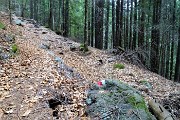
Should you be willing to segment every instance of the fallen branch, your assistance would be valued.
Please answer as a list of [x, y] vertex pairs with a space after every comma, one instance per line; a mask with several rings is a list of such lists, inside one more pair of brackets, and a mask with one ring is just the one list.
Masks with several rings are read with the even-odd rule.
[[156, 117], [160, 120], [175, 120], [170, 112], [169, 112], [161, 105], [154, 100], [150, 100], [149, 103], [148, 102], [150, 108]]

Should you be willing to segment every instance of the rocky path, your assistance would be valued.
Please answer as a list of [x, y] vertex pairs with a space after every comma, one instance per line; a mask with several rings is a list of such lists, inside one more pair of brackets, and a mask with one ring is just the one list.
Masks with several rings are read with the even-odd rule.
[[[71, 46], [79, 47], [79, 43], [76, 43], [68, 39], [55, 34], [55, 33], [48, 29], [43, 27], [37, 27], [32, 24], [23, 24], [23, 27], [15, 25], [9, 26], [7, 19], [4, 15], [1, 19], [7, 25], [6, 30], [2, 30], [0, 34], [12, 34], [16, 36], [16, 43], [19, 49], [19, 53], [14, 58], [10, 59], [6, 62], [2, 62], [1, 66], [0, 81], [0, 117], [3, 120], [39, 120], [56, 119], [56, 116], [61, 117], [57, 119], [88, 119], [84, 113], [85, 106], [84, 99], [87, 97], [85, 91], [90, 83], [105, 79], [118, 79], [136, 88], [141, 91], [146, 100], [153, 98], [160, 100], [168, 97], [170, 93], [175, 93], [179, 94], [180, 90], [180, 84], [175, 83], [148, 71], [137, 67], [126, 62], [116, 60], [115, 57], [109, 54], [105, 51], [98, 50], [90, 47], [91, 54], [86, 56], [81, 55], [78, 51], [70, 51]], [[125, 69], [118, 70], [113, 68], [114, 64], [119, 62], [125, 65]], [[150, 85], [150, 87], [142, 84], [142, 81], [147, 81]]]

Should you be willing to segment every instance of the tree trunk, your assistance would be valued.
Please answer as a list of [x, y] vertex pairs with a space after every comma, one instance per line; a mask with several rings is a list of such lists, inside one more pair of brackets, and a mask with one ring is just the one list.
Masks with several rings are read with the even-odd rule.
[[131, 6], [130, 19], [130, 27], [129, 40], [129, 49], [132, 50], [132, 34], [133, 30], [132, 29], [133, 15], [133, 1], [131, 0]]
[[88, 1], [87, 5], [88, 15], [88, 21], [87, 19], [88, 25], [88, 34], [87, 36], [88, 38], [87, 37], [88, 41], [87, 43], [89, 47], [91, 43], [91, 10], [89, 6], [91, 3], [91, 1]]
[[153, 21], [152, 19], [153, 26], [152, 33], [151, 48], [151, 70], [156, 73], [158, 73], [159, 65], [159, 47], [160, 33], [159, 28], [155, 27], [158, 25], [159, 25], [160, 19], [160, 14], [161, 16], [160, 10], [161, 10], [160, 8], [161, 4], [161, 0], [154, 0], [153, 3], [154, 1], [153, 8], [154, 6], [153, 11]]
[[33, 0], [30, 0], [30, 19], [33, 19], [34, 13], [33, 4]]
[[103, 49], [103, 22], [104, 8], [104, 0], [96, 0], [95, 5], [96, 5], [95, 8], [95, 47], [101, 49]]
[[125, 28], [126, 30], [124, 42], [125, 49], [128, 50], [129, 49], [128, 45], [129, 47], [129, 0], [127, 0], [127, 9], [126, 22], [126, 27]]
[[[120, 4], [120, 0], [117, 0], [116, 5], [116, 36], [115, 47], [116, 47], [120, 46], [121, 34], [122, 31], [120, 31], [124, 28], [120, 27], [120, 17], [121, 13]], [[122, 16], [121, 15], [121, 17], [122, 17]]]
[[8, 1], [9, 3], [8, 2], [9, 6], [9, 14], [10, 20], [10, 24], [12, 24], [12, 12], [11, 8], [12, 10], [11, 5], [11, 0]]
[[33, 13], [34, 17], [33, 17], [37, 22], [38, 20], [38, 16], [37, 12], [38, 14], [37, 7], [38, 3], [37, 5], [38, 0], [34, 0], [34, 3], [33, 10], [34, 8]]
[[[141, 46], [141, 49], [144, 44], [144, 29], [145, 19], [145, 15], [144, 8], [145, 10], [144, 4], [144, 0], [140, 0], [140, 2], [139, 0], [141, 8], [141, 12], [140, 15], [141, 13], [139, 26], [138, 35], [138, 48], [140, 48]], [[142, 54], [139, 54], [139, 57], [142, 62], [143, 64], [144, 62], [144, 60]]]
[[94, 26], [95, 28], [94, 23], [94, 0], [92, 0], [91, 8], [92, 6], [91, 13], [91, 45], [93, 48], [94, 44]]
[[178, 30], [179, 34], [178, 47], [176, 59], [175, 72], [174, 81], [179, 82], [180, 82], [180, 65], [179, 67], [180, 63], [180, 26], [179, 28], [179, 32]]
[[113, 44], [113, 48], [115, 48], [116, 44], [116, 36], [115, 32], [116, 34], [115, 25], [115, 0], [112, 0], [112, 39], [113, 43], [111, 44]]
[[109, 14], [110, 6], [110, 2], [111, 1], [107, 0], [106, 4], [107, 6], [106, 5], [107, 9], [106, 20], [105, 25], [106, 29], [105, 27], [105, 49], [109, 48], [108, 47], [108, 43], [109, 29]]
[[64, 36], [67, 37], [68, 37], [69, 31], [69, 0], [66, 0], [65, 5], [65, 18], [64, 25], [65, 23], [64, 28]]
[[53, 7], [53, 0], [50, 0], [50, 8], [49, 21], [49, 28], [53, 30], [54, 30], [53, 25], [53, 12], [54, 14]]
[[87, 0], [85, 0], [85, 5], [84, 3], [85, 7], [84, 5], [85, 10], [85, 14], [84, 27], [84, 45], [86, 45], [87, 39], [87, 14], [88, 16], [87, 11], [87, 7], [88, 5]]
[[133, 36], [132, 47], [133, 51], [136, 47], [136, 43], [137, 31], [137, 0], [134, 0], [134, 23], [133, 28], [134, 26], [133, 31]]
[[175, 36], [174, 38], [175, 34], [175, 23], [176, 17], [175, 13], [176, 9], [176, 0], [174, 0], [173, 3], [173, 10], [172, 23], [173, 24], [172, 27], [172, 36], [171, 49], [171, 57], [170, 70], [170, 78], [172, 81], [173, 77], [174, 65], [174, 46]]

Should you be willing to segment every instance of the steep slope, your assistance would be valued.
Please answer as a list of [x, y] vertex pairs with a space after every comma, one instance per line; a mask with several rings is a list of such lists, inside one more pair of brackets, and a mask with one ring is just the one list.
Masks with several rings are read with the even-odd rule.
[[[79, 46], [80, 44], [72, 41], [67, 38], [57, 35], [52, 31], [46, 28], [42, 27], [37, 27], [29, 23], [22, 26], [13, 25], [9, 25], [8, 20], [8, 16], [3, 14], [1, 17], [1, 21], [7, 25], [6, 30], [1, 30], [1, 35], [8, 33], [14, 34], [16, 37], [16, 43], [20, 50], [18, 55], [14, 59], [10, 59], [9, 62], [1, 64], [4, 69], [4, 76], [1, 76], [1, 84], [2, 90], [0, 103], [1, 101], [2, 106], [0, 110], [8, 113], [5, 116], [3, 113], [3, 119], [9, 119], [13, 118], [18, 119], [24, 116], [27, 119], [39, 119], [45, 117], [48, 119], [53, 116], [50, 115], [55, 113], [50, 109], [44, 106], [48, 105], [44, 102], [41, 102], [44, 104], [39, 106], [38, 102], [43, 100], [50, 101], [55, 97], [54, 94], [57, 90], [60, 85], [64, 84], [65, 88], [61, 92], [74, 94], [74, 101], [69, 99], [73, 104], [69, 104], [69, 109], [83, 109], [76, 112], [72, 112], [64, 108], [60, 109], [63, 111], [69, 111], [68, 116], [72, 119], [75, 114], [79, 114], [83, 116], [84, 105], [83, 100], [85, 97], [85, 90], [88, 84], [92, 82], [96, 82], [105, 79], [115, 79], [120, 80], [140, 90], [147, 101], [151, 98], [154, 98], [160, 101], [172, 94], [176, 93], [179, 94], [180, 90], [180, 84], [170, 81], [158, 75], [147, 70], [128, 63], [127, 61], [121, 60], [116, 60], [116, 56], [114, 56], [106, 51], [99, 50], [94, 48], [90, 48], [91, 54], [85, 56], [81, 55], [78, 51], [71, 51], [70, 48], [72, 46]], [[63, 68], [63, 72], [59, 72], [57, 68], [57, 61], [60, 62], [57, 58], [63, 59], [63, 63], [67, 69]], [[114, 69], [113, 65], [116, 63], [121, 63], [126, 67], [123, 69]], [[51, 86], [51, 90], [47, 91], [44, 89], [48, 86]], [[77, 76], [80, 75], [81, 81], [78, 81]], [[143, 82], [147, 82], [150, 87], [143, 84]], [[46, 95], [50, 91], [51, 95]], [[77, 86], [82, 83], [84, 85]], [[75, 104], [78, 100], [79, 104]], [[8, 112], [11, 113], [14, 113], [9, 115]], [[70, 75], [72, 71], [73, 75]], [[76, 89], [73, 91], [70, 89]], [[42, 97], [42, 93], [45, 97]], [[42, 116], [38, 116], [39, 113]]]

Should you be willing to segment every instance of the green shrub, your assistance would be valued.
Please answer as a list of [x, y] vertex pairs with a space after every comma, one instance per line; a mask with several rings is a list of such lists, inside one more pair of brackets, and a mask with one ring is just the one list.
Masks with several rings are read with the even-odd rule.
[[114, 64], [113, 68], [122, 69], [124, 69], [126, 67], [122, 64]]
[[84, 44], [81, 44], [79, 47], [80, 51], [86, 52], [89, 51], [88, 46]]
[[5, 25], [1, 22], [0, 23], [0, 29], [5, 29]]
[[14, 43], [11, 47], [12, 52], [15, 53], [17, 52], [18, 48], [19, 47], [15, 44]]

